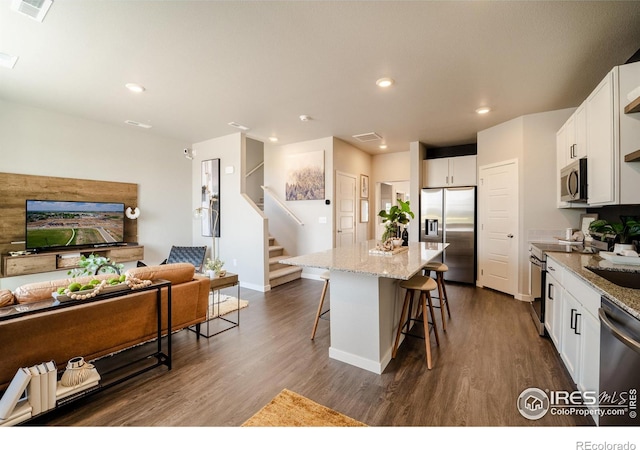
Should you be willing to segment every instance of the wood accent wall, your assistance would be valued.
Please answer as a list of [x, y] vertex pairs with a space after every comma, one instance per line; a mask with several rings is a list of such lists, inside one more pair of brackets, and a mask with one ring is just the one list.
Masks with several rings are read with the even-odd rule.
[[[10, 244], [12, 242], [25, 240], [26, 199], [47, 200], [106, 202], [120, 202], [125, 204], [125, 208], [138, 206], [138, 189], [137, 184], [116, 182], [98, 181], [87, 179], [80, 179], [5, 173], [0, 173], [0, 254], [5, 254], [11, 251], [25, 250], [25, 244]], [[137, 242], [137, 220], [131, 220], [125, 217], [124, 238], [126, 242]]]

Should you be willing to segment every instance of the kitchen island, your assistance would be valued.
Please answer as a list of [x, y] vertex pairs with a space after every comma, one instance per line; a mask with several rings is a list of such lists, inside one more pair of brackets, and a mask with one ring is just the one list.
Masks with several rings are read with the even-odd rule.
[[406, 280], [419, 273], [423, 266], [441, 254], [448, 244], [419, 242], [412, 242], [406, 247], [399, 249], [393, 254], [382, 254], [372, 253], [378, 241], [372, 240], [345, 247], [331, 249], [321, 252], [284, 259], [280, 263], [306, 267], [330, 270], [330, 304], [331, 312], [330, 325], [331, 341], [329, 357], [353, 365], [378, 374], [382, 373], [391, 359], [392, 347], [400, 316], [402, 303], [398, 284], [402, 280]]

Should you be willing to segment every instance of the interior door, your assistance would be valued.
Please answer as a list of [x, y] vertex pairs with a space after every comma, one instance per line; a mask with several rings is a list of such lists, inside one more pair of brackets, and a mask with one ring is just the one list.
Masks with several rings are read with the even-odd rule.
[[356, 218], [356, 176], [336, 172], [336, 197], [335, 248], [354, 244], [356, 240], [355, 222]]
[[511, 161], [489, 166], [483, 166], [480, 170], [479, 202], [478, 207], [481, 219], [480, 228], [480, 243], [479, 279], [482, 286], [494, 289], [514, 296], [517, 290], [518, 274], [518, 188], [517, 161]]

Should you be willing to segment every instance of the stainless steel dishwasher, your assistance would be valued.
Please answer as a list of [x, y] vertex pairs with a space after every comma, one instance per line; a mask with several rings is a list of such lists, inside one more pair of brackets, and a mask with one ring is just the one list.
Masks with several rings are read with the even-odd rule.
[[599, 381], [601, 407], [604, 399], [616, 399], [624, 406], [624, 414], [616, 415], [603, 415], [599, 420], [600, 425], [608, 426], [631, 425], [640, 425], [640, 420], [637, 416], [638, 410], [638, 391], [640, 387], [640, 321], [625, 311], [605, 297], [602, 297], [599, 312], [601, 326], [600, 371], [600, 383]]

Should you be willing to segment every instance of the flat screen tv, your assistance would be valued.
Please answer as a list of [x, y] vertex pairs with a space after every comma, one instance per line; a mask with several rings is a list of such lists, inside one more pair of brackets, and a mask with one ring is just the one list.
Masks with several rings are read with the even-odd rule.
[[64, 247], [91, 247], [124, 243], [124, 203], [91, 202], [36, 200], [26, 200], [26, 250], [31, 251], [43, 251], [57, 249]]

